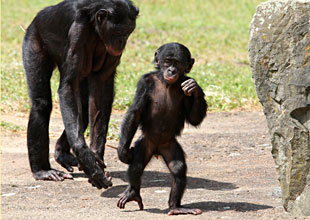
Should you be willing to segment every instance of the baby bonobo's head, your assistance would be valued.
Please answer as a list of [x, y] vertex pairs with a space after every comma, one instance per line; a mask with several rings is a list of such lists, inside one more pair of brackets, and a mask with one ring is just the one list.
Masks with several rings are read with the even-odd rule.
[[185, 74], [190, 72], [195, 60], [191, 56], [190, 52], [187, 47], [181, 44], [177, 43], [167, 43], [158, 48], [154, 56], [154, 60], [155, 68], [159, 70], [163, 75], [164, 80], [169, 84], [175, 83], [179, 78]]

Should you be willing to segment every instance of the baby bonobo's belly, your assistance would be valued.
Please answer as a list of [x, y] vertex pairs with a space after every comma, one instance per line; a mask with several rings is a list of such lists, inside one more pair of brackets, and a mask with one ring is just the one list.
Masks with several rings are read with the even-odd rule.
[[149, 117], [149, 121], [145, 121], [146, 123], [146, 130], [148, 137], [152, 137], [153, 141], [162, 143], [170, 140], [179, 134], [182, 123], [184, 124], [184, 120], [181, 116], [180, 112], [182, 112], [183, 104], [183, 95], [182, 90], [178, 88], [177, 84], [169, 86], [162, 84], [159, 80], [155, 80], [155, 87], [152, 94], [151, 98], [152, 100], [149, 114], [152, 117]]
[[170, 140], [176, 136], [179, 132], [177, 129], [181, 126], [178, 125], [183, 122], [179, 121], [183, 119], [179, 117], [179, 116], [178, 112], [176, 112], [172, 109], [167, 108], [167, 105], [166, 108], [153, 108], [152, 114], [153, 116], [151, 121], [147, 122], [148, 126], [147, 132], [147, 136], [152, 137], [153, 141], [157, 142], [158, 143], [164, 143]]

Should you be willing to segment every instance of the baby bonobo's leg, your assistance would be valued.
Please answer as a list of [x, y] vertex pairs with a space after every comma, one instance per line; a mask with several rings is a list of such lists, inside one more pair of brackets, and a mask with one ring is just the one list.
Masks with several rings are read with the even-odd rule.
[[181, 199], [183, 195], [186, 185], [186, 174], [187, 168], [184, 153], [181, 147], [175, 139], [170, 145], [170, 147], [160, 149], [160, 152], [164, 159], [173, 177], [172, 185], [169, 200], [169, 210], [168, 215], [191, 214], [197, 215], [202, 213], [201, 209], [191, 208], [186, 208], [181, 206]]
[[119, 200], [117, 204], [118, 207], [122, 209], [125, 208], [125, 204], [128, 202], [132, 201], [136, 201], [138, 203], [140, 210], [143, 210], [143, 205], [141, 195], [140, 197], [141, 177], [142, 175], [145, 167], [151, 158], [153, 154], [146, 150], [146, 142], [144, 138], [140, 137], [138, 141], [135, 144], [134, 148], [133, 159], [129, 166], [127, 173], [129, 182], [129, 184], [125, 191], [121, 194], [121, 198]]

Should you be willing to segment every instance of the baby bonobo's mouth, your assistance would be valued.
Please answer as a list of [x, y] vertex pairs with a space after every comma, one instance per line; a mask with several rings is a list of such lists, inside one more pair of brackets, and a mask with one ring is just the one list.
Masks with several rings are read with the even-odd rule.
[[178, 75], [177, 74], [175, 75], [170, 76], [164, 75], [164, 77], [165, 81], [170, 84], [171, 84], [175, 83], [178, 79]]

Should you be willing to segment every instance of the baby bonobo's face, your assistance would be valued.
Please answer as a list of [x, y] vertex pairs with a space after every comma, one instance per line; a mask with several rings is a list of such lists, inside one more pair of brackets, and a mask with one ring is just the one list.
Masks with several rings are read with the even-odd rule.
[[160, 70], [163, 75], [163, 77], [167, 84], [172, 84], [176, 82], [183, 75], [189, 72], [195, 60], [191, 58], [191, 55], [189, 51], [185, 46], [178, 43], [167, 43], [169, 44], [165, 44], [158, 49], [155, 54], [155, 58], [154, 60], [156, 67], [160, 69]]
[[181, 62], [173, 58], [167, 57], [163, 62], [161, 69], [163, 73], [164, 79], [168, 84], [172, 84], [176, 82], [180, 77], [180, 76], [184, 75], [185, 71], [184, 64]]

